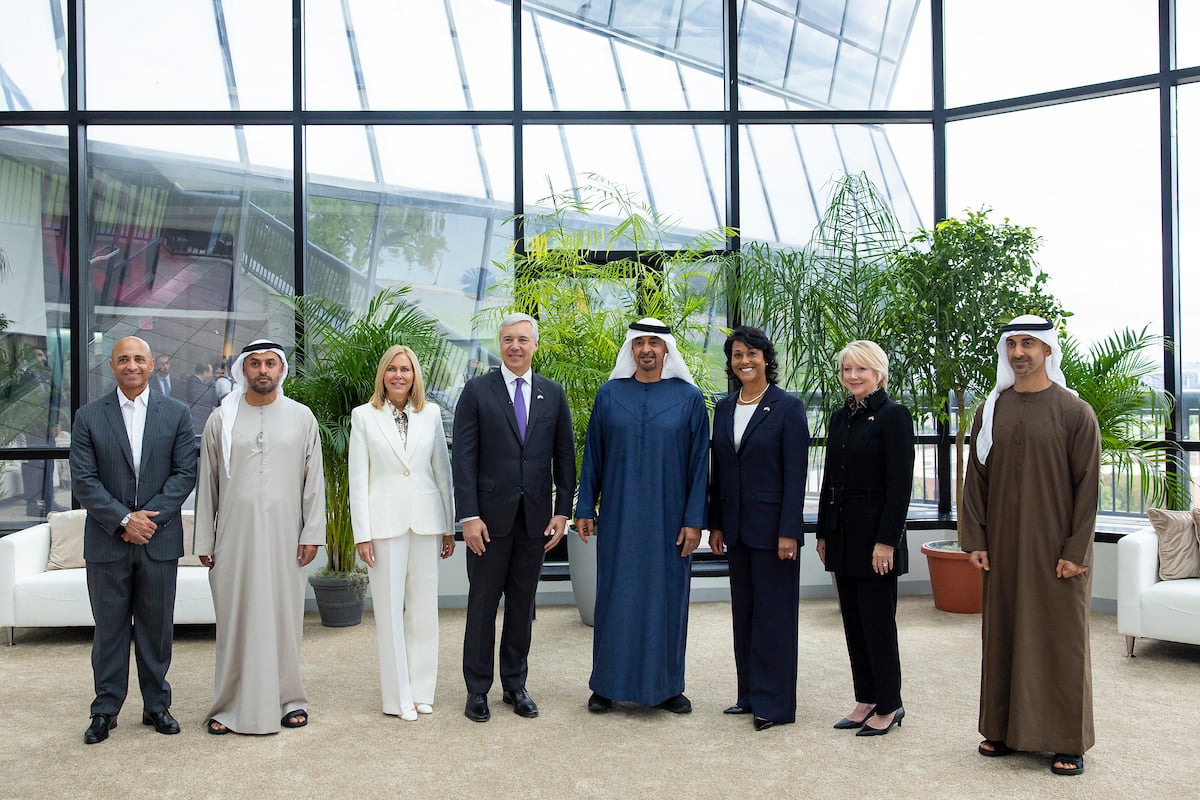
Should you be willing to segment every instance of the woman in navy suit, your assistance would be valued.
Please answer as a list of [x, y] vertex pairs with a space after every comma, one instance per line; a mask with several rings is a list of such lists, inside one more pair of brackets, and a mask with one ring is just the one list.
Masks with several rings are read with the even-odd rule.
[[438, 557], [447, 558], [454, 552], [452, 478], [440, 407], [426, 400], [422, 376], [415, 352], [398, 344], [388, 349], [380, 360], [371, 401], [352, 410], [349, 456], [349, 500], [357, 552], [369, 569], [377, 631], [383, 712], [415, 722], [419, 713], [431, 713], [437, 674], [438, 636]]
[[915, 450], [912, 419], [909, 410], [887, 396], [888, 357], [875, 342], [853, 341], [837, 355], [842, 382], [851, 396], [830, 418], [817, 527], [817, 551], [828, 571], [834, 573], [846, 637], [857, 706], [833, 727], [840, 729], [856, 729], [859, 736], [883, 735], [901, 723], [905, 713], [900, 697], [901, 675], [895, 619], [898, 577], [907, 571], [908, 559], [905, 524], [911, 493]]
[[709, 493], [709, 541], [714, 554], [728, 554], [732, 606], [734, 650], [738, 686], [736, 703], [725, 710], [725, 714], [753, 714], [754, 728], [760, 732], [777, 724], [794, 723], [796, 706], [799, 579], [799, 551], [803, 544], [803, 511], [808, 459], [809, 432], [803, 403], [776, 386], [778, 365], [774, 345], [760, 329], [739, 325], [725, 343], [728, 375], [741, 385], [717, 404], [714, 416]]

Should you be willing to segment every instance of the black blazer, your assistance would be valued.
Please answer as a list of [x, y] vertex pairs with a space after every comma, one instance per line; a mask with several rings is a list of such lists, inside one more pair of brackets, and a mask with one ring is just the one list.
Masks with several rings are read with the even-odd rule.
[[803, 403], [773, 384], [766, 390], [743, 433], [740, 449], [734, 450], [733, 423], [738, 392], [733, 392], [718, 402], [714, 413], [711, 466], [709, 480], [709, 528], [721, 530], [728, 546], [741, 542], [749, 548], [776, 550], [780, 536], [795, 538], [803, 546], [803, 518], [810, 437]]
[[565, 393], [558, 383], [532, 372], [530, 379], [530, 404], [524, 444], [519, 438], [514, 410], [500, 369], [468, 381], [456, 407], [453, 429], [452, 468], [456, 509], [459, 519], [480, 516], [492, 537], [507, 535], [515, 520], [519, 501], [523, 500], [527, 534], [541, 538], [552, 515], [569, 517], [572, 509], [576, 480], [572, 423]]
[[154, 520], [159, 528], [145, 546], [147, 556], [158, 561], [176, 560], [184, 554], [180, 508], [196, 484], [198, 452], [193, 433], [190, 411], [185, 405], [151, 389], [148, 399], [140, 467], [140, 479], [134, 474], [132, 453], [115, 389], [79, 409], [73, 421], [70, 460], [74, 495], [87, 512], [84, 534], [84, 558], [93, 562], [112, 562], [124, 558], [132, 545], [120, 539], [120, 522], [131, 510], [159, 511]]
[[908, 572], [908, 558], [905, 523], [911, 496], [915, 449], [912, 418], [908, 409], [890, 400], [885, 390], [878, 390], [867, 398], [867, 409], [851, 417], [845, 405], [833, 412], [829, 422], [825, 465], [817, 524], [817, 537], [825, 539], [827, 571], [858, 578], [877, 577], [871, 567], [871, 553], [876, 542], [895, 547], [891, 574], [899, 576]]

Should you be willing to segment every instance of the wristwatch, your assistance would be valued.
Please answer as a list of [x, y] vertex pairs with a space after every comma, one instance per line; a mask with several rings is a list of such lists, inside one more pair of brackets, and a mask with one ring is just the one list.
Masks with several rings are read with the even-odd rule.
[[127, 513], [122, 519], [120, 523], [120, 527], [124, 528], [123, 527], [127, 526], [130, 521], [131, 517], [131, 513]]

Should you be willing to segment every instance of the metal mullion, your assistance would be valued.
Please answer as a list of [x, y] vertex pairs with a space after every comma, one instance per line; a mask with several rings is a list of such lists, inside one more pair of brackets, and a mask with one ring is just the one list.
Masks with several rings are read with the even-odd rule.
[[[1159, 82], [1160, 200], [1162, 251], [1162, 302], [1164, 345], [1163, 352], [1163, 389], [1175, 398], [1182, 386], [1182, 354], [1179, 345], [1182, 341], [1178, 221], [1179, 217], [1179, 191], [1177, 93], [1170, 75], [1176, 64], [1176, 0], [1159, 0]], [[1167, 442], [1174, 443], [1186, 437], [1182, 405], [1176, 402], [1170, 416], [1170, 428], [1163, 433]], [[1178, 475], [1181, 471], [1186, 475], [1187, 467], [1168, 459], [1167, 474]]]
[[[945, 14], [944, 0], [931, 0], [931, 70], [933, 109], [932, 134], [933, 148], [934, 225], [947, 218], [948, 202], [947, 141], [946, 133], [948, 120], [946, 105], [945, 60]], [[938, 510], [939, 515], [949, 516], [952, 512], [954, 476], [952, 466], [952, 444], [949, 420], [935, 415], [937, 444], [935, 456]], [[948, 404], [948, 398], [941, 399]]]

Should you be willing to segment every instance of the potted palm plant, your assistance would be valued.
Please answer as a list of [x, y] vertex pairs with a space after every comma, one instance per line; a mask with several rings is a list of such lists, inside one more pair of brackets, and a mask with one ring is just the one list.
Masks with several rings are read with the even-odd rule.
[[326, 489], [326, 565], [310, 576], [323, 624], [334, 628], [359, 624], [367, 585], [366, 569], [358, 562], [350, 517], [348, 487], [348, 451], [351, 410], [367, 400], [373, 388], [378, 361], [388, 346], [400, 343], [410, 346], [424, 364], [435, 365], [445, 344], [435, 323], [405, 299], [410, 287], [400, 286], [378, 293], [360, 315], [322, 296], [286, 298], [295, 308], [303, 346], [295, 359], [293, 373], [284, 384], [287, 395], [311, 408], [320, 429]]
[[[710, 364], [702, 345], [706, 326], [706, 273], [725, 256], [713, 253], [725, 247], [730, 230], [723, 228], [692, 234], [680, 234], [674, 221], [643, 202], [622, 187], [591, 174], [588, 183], [540, 201], [547, 211], [522, 217], [527, 236], [524, 250], [514, 248], [506, 262], [497, 264], [500, 293], [512, 299], [507, 305], [480, 313], [494, 320], [517, 310], [538, 317], [540, 342], [532, 367], [564, 387], [572, 417], [578, 469], [595, 393], [609, 377], [630, 322], [644, 316], [655, 316], [673, 327], [680, 349], [702, 391], [712, 392]], [[591, 624], [595, 598], [595, 548], [568, 536], [568, 556], [573, 592], [584, 624]]]

